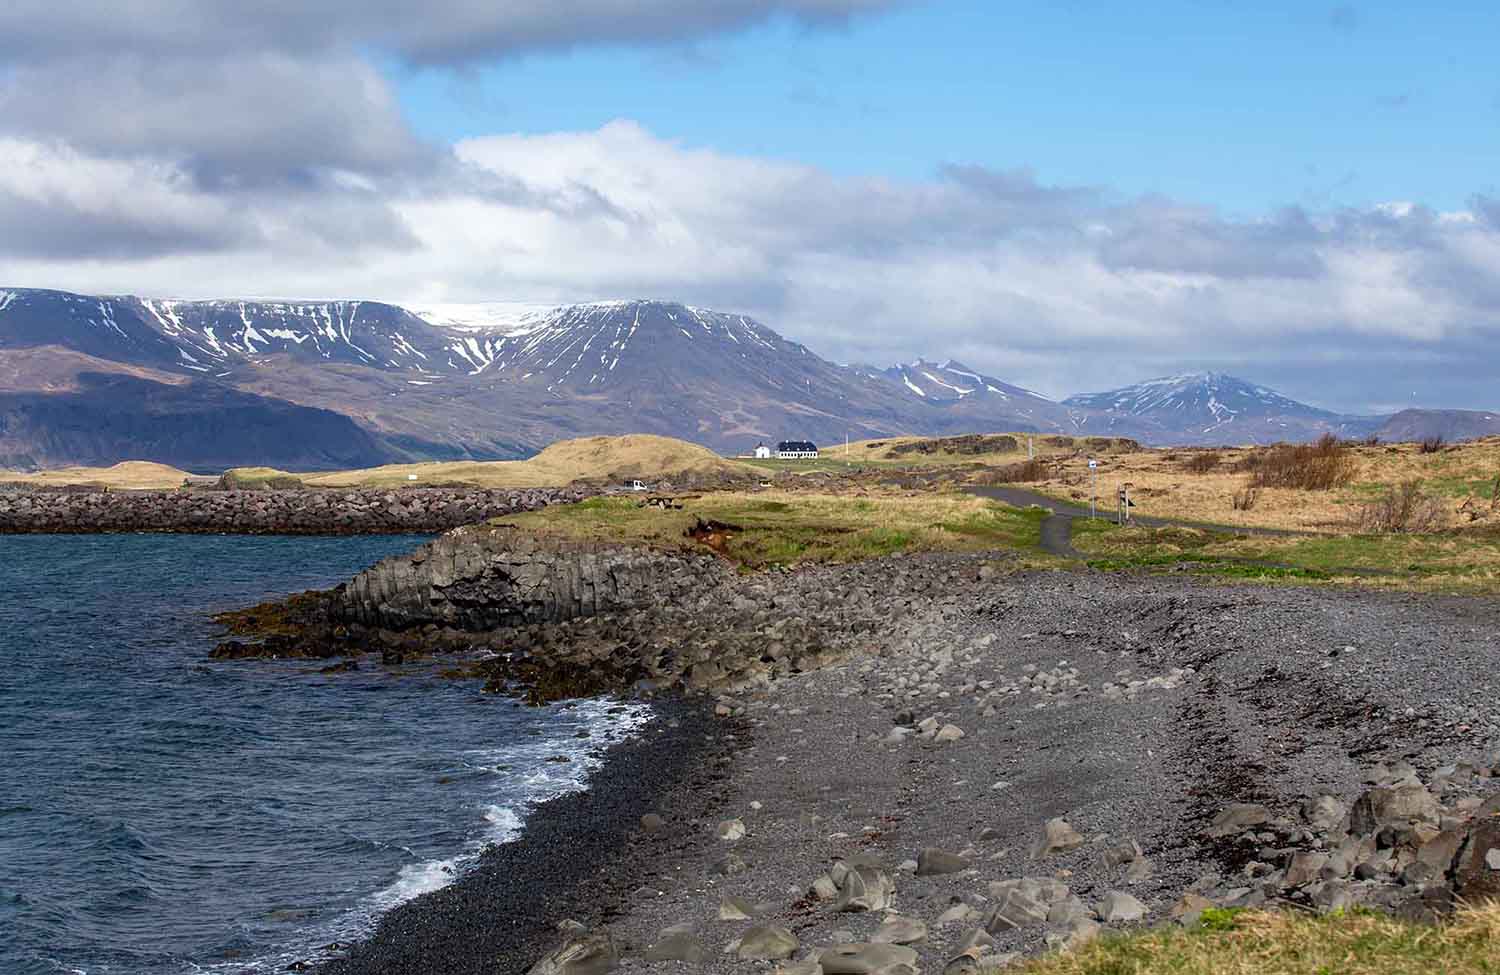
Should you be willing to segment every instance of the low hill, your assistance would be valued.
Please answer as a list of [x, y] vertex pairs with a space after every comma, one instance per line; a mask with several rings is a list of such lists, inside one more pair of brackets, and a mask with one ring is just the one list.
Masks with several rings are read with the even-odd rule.
[[[616, 482], [632, 478], [652, 479], [687, 476], [747, 476], [747, 467], [723, 458], [707, 448], [681, 440], [653, 435], [635, 434], [617, 437], [590, 437], [563, 441], [552, 445], [528, 461], [448, 462], [395, 465], [300, 476], [301, 482], [314, 487], [411, 486], [426, 484], [462, 484], [496, 488], [559, 486], [577, 481]], [[280, 473], [256, 468], [253, 477], [263, 479]]]
[[107, 467], [72, 467], [34, 473], [15, 472], [0, 470], [0, 483], [19, 483], [37, 486], [64, 486], [89, 485], [122, 490], [166, 490], [180, 488], [189, 476], [187, 472], [171, 466], [147, 461], [126, 461]]

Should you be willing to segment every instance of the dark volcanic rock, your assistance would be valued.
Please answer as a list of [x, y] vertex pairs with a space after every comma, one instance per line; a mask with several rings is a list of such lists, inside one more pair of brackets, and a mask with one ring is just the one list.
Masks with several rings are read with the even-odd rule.
[[579, 501], [591, 492], [578, 489], [491, 490], [463, 488], [406, 488], [398, 489], [203, 491], [0, 491], [0, 534], [150, 532], [328, 535], [430, 533], [555, 504]]

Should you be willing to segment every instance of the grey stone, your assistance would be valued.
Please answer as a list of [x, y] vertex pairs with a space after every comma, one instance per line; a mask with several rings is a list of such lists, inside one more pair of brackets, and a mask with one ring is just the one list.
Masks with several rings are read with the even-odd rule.
[[575, 935], [567, 939], [563, 944], [536, 963], [529, 971], [529, 975], [603, 975], [616, 969], [619, 963], [619, 952], [608, 931]]
[[1124, 882], [1132, 884], [1141, 883], [1149, 879], [1154, 875], [1155, 869], [1153, 861], [1143, 857], [1130, 863], [1124, 874]]
[[1283, 881], [1287, 887], [1299, 887], [1319, 879], [1329, 860], [1329, 854], [1317, 852], [1302, 851], [1294, 854], [1287, 868]]
[[1047, 917], [1047, 909], [1036, 900], [1015, 889], [1005, 892], [997, 905], [987, 915], [984, 926], [987, 931], [993, 934], [1044, 923]]
[[1401, 785], [1393, 788], [1379, 787], [1368, 790], [1357, 799], [1348, 816], [1348, 831], [1357, 834], [1371, 834], [1388, 825], [1408, 825], [1412, 823], [1422, 823], [1435, 826], [1440, 822], [1441, 808], [1435, 798], [1422, 785]]
[[917, 876], [929, 876], [955, 873], [970, 867], [970, 861], [960, 855], [933, 848], [925, 848], [917, 856], [917, 867], [915, 872]]
[[1169, 916], [1182, 925], [1189, 926], [1196, 924], [1204, 911], [1219, 906], [1215, 901], [1195, 893], [1188, 893], [1183, 895], [1169, 911]]
[[1053, 818], [1045, 824], [1042, 835], [1032, 849], [1031, 854], [1033, 859], [1042, 859], [1055, 853], [1071, 851], [1083, 845], [1085, 839], [1063, 818]]
[[918, 954], [913, 950], [904, 946], [880, 944], [863, 944], [855, 943], [835, 946], [824, 951], [819, 960], [825, 975], [919, 975]]
[[794, 954], [800, 943], [796, 937], [787, 929], [773, 925], [761, 925], [750, 928], [741, 939], [736, 954], [741, 960], [756, 960], [777, 961], [789, 958]]
[[906, 945], [918, 943], [927, 940], [927, 926], [922, 920], [896, 915], [888, 915], [870, 939], [872, 943]]
[[1104, 896], [1097, 912], [1100, 919], [1109, 923], [1140, 921], [1148, 912], [1147, 906], [1131, 894], [1120, 891], [1109, 891]]
[[744, 822], [738, 819], [732, 819], [721, 822], [718, 826], [716, 832], [719, 839], [730, 842], [737, 841], [744, 838], [747, 832]]
[[1264, 805], [1252, 804], [1235, 804], [1225, 808], [1219, 812], [1204, 833], [1209, 837], [1220, 838], [1238, 834], [1269, 822], [1274, 818], [1271, 813]]
[[837, 899], [839, 892], [838, 887], [830, 875], [825, 873], [816, 879], [809, 890], [818, 901], [832, 901]]
[[664, 931], [655, 943], [642, 952], [642, 958], [647, 961], [654, 962], [678, 961], [696, 965], [704, 963], [709, 956], [707, 951], [699, 939], [690, 933], [680, 932], [668, 933]]
[[1106, 869], [1113, 870], [1134, 862], [1142, 857], [1143, 851], [1137, 842], [1133, 839], [1127, 839], [1107, 845], [1101, 855], [1101, 862]]
[[1347, 812], [1345, 805], [1337, 797], [1330, 795], [1321, 795], [1309, 799], [1303, 803], [1301, 810], [1304, 821], [1314, 828], [1325, 831], [1333, 829], [1342, 822]]
[[891, 906], [895, 891], [894, 881], [882, 868], [871, 862], [851, 862], [840, 886], [840, 895], [835, 904], [835, 911], [846, 912], [883, 910]]
[[649, 813], [641, 816], [641, 825], [644, 830], [649, 833], [653, 833], [662, 829], [664, 825], [664, 820], [660, 815], [653, 813]]

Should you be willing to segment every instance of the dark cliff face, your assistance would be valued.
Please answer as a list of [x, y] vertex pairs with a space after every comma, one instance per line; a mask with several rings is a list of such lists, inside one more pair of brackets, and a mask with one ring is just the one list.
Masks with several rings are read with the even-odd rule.
[[345, 416], [204, 382], [170, 385], [124, 375], [83, 374], [76, 391], [59, 393], [0, 392], [0, 467], [21, 468], [75, 465], [104, 466], [126, 459], [150, 460], [190, 470], [217, 472], [233, 466], [261, 465], [296, 470], [375, 466], [395, 459], [397, 453]]

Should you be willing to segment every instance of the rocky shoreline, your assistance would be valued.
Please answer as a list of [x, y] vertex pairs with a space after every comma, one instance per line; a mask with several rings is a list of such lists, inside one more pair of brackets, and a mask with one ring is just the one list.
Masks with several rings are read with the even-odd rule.
[[[996, 970], [1016, 955], [1084, 942], [1109, 927], [1190, 922], [1208, 908], [1287, 904], [1321, 910], [1370, 905], [1420, 919], [1439, 916], [1458, 899], [1500, 897], [1500, 711], [1492, 687], [1500, 608], [1490, 601], [1320, 589], [1224, 587], [1167, 576], [1009, 572], [1003, 556], [915, 556], [743, 576], [713, 557], [536, 543], [495, 528], [464, 529], [374, 568], [337, 590], [231, 620], [243, 630], [276, 631], [259, 643], [226, 642], [220, 654], [326, 657], [461, 652], [490, 687], [542, 700], [613, 690], [700, 695], [735, 730], [728, 774], [694, 809], [669, 803], [622, 826], [621, 844], [673, 838], [648, 864], [632, 861], [628, 902], [594, 919], [557, 905], [543, 918], [558, 945], [530, 970], [538, 975], [671, 970], [685, 961], [704, 972], [961, 974]], [[494, 914], [479, 912], [459, 939], [482, 956]]]
[[405, 488], [389, 490], [353, 489], [125, 491], [59, 490], [0, 491], [0, 534], [161, 532], [166, 533], [330, 535], [436, 533], [484, 520], [581, 500], [596, 492], [577, 488], [502, 490], [459, 488]]

